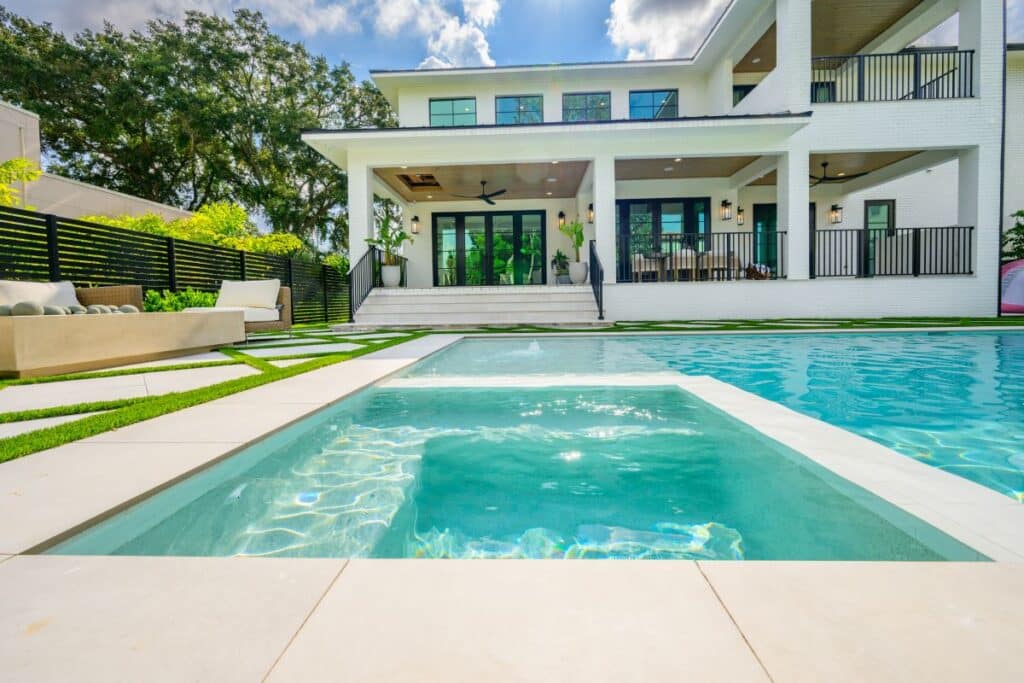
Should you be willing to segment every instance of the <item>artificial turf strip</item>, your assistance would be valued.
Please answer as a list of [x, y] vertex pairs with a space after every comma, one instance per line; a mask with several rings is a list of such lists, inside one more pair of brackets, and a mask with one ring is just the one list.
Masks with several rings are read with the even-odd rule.
[[0, 424], [18, 422], [39, 419], [118, 409], [146, 399], [131, 398], [95, 402], [91, 402], [14, 412], [0, 413]]
[[274, 371], [280, 369], [261, 358], [254, 357], [247, 354], [243, 353], [237, 349], [224, 347], [219, 350], [237, 361], [248, 365], [264, 373]]
[[373, 346], [342, 353], [327, 355], [285, 368], [270, 366], [272, 370], [197, 389], [142, 399], [129, 399], [130, 403], [104, 413], [84, 418], [80, 420], [19, 435], [0, 440], [0, 463], [126, 426], [267, 384], [302, 374], [424, 336], [421, 332], [404, 339], [390, 340]]
[[77, 380], [145, 374], [156, 372], [173, 371], [202, 368], [234, 365], [241, 364], [241, 360], [226, 359], [222, 361], [201, 362], [139, 368], [129, 368], [125, 369], [78, 373], [29, 378], [0, 380], [0, 389], [10, 386], [15, 386]]

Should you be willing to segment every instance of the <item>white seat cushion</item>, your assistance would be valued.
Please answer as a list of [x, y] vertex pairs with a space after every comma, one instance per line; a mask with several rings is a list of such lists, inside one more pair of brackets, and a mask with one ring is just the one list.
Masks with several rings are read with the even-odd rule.
[[239, 311], [243, 312], [243, 318], [244, 322], [276, 322], [280, 320], [280, 313], [278, 309], [274, 308], [224, 306], [217, 306], [215, 307], [195, 307], [183, 309], [183, 312], [198, 312], [203, 313], [233, 311]]
[[216, 304], [217, 308], [230, 307], [257, 308], [272, 309], [276, 307], [280, 288], [280, 281], [275, 278], [270, 280], [236, 281], [224, 280]]
[[13, 305], [20, 302], [33, 302], [42, 305], [65, 307], [81, 305], [76, 296], [74, 285], [70, 281], [54, 282], [39, 282], [0, 280], [0, 304]]

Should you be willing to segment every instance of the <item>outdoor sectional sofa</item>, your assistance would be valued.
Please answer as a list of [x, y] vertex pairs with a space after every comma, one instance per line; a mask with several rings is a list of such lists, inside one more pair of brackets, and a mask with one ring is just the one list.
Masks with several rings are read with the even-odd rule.
[[[225, 346], [245, 339], [244, 314], [236, 309], [198, 313], [150, 313], [0, 316], [0, 377], [33, 377], [89, 370], [179, 356]], [[22, 300], [65, 307], [71, 295], [82, 305], [132, 306], [142, 310], [142, 288], [138, 286], [74, 288], [68, 283], [13, 283], [0, 281], [0, 304], [12, 305]]]

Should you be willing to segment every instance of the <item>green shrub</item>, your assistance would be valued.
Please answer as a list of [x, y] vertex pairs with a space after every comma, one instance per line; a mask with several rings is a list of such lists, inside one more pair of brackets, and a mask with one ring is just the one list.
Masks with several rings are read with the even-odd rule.
[[211, 307], [215, 305], [217, 298], [217, 293], [199, 291], [189, 288], [183, 291], [176, 292], [168, 291], [146, 290], [144, 301], [144, 311], [149, 312], [174, 312], [193, 307]]
[[1003, 237], [1003, 258], [1006, 260], [1024, 259], [1024, 209], [1010, 215], [1015, 219], [1015, 225], [1011, 228], [1005, 231]]

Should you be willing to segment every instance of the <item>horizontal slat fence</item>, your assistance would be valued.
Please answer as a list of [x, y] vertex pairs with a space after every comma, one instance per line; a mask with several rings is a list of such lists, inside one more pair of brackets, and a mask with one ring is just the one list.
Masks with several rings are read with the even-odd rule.
[[349, 291], [347, 275], [328, 265], [279, 256], [243, 252], [205, 244], [159, 236], [7, 207], [0, 207], [0, 279], [47, 281], [70, 280], [80, 287], [139, 284], [146, 290], [181, 290], [189, 288], [205, 291], [217, 291], [222, 280], [251, 280], [277, 278], [292, 289], [294, 324], [349, 321]]

